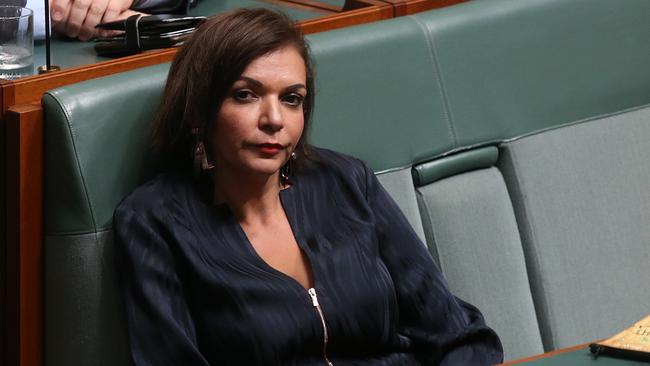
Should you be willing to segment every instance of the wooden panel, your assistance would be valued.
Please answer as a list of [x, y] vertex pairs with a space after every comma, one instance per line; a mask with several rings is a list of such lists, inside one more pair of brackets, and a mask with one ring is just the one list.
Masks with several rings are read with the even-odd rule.
[[[0, 330], [0, 364], [9, 365], [7, 351], [8, 330], [6, 320], [7, 309], [6, 306], [7, 277], [6, 242], [6, 218], [5, 211], [6, 207], [5, 172], [5, 158], [2, 156], [6, 156], [5, 141], [5, 125], [3, 117], [3, 113], [0, 109]], [[3, 91], [2, 86], [3, 80], [0, 80], [0, 103], [2, 100]]]
[[392, 4], [395, 8], [395, 16], [401, 16], [408, 15], [424, 11], [447, 6], [452, 5], [463, 2], [467, 1], [469, 0], [383, 0], [387, 3]]
[[[95, 78], [138, 68], [171, 61], [175, 55], [177, 50], [172, 48], [168, 49], [148, 51], [140, 54], [68, 69], [43, 75], [35, 75], [13, 81], [0, 80], [0, 100], [2, 104], [1, 110], [4, 112], [12, 105], [39, 101], [44, 92], [55, 88]], [[362, 4], [366, 7], [358, 9], [304, 21], [297, 24], [306, 33], [312, 33], [390, 18], [393, 16], [392, 5], [376, 0], [357, 0], [356, 3]]]
[[[333, 14], [339, 11], [334, 7], [334, 10], [330, 5], [330, 10], [326, 7], [320, 6], [314, 6], [307, 4], [311, 1], [289, 0], [260, 0], [265, 2], [275, 4], [285, 8], [290, 8], [299, 9], [312, 12], [320, 13], [326, 15]], [[319, 4], [322, 5], [329, 5], [327, 4]]]
[[383, 5], [376, 5], [348, 11], [327, 17], [303, 21], [299, 25], [305, 34], [314, 33], [346, 27], [361, 24], [368, 23], [393, 17], [393, 7], [388, 3]]
[[310, 0], [285, 0], [285, 2], [300, 4], [309, 6], [309, 7], [326, 10], [332, 12], [339, 12], [343, 9], [342, 8], [328, 3], [320, 2], [322, 1]]
[[39, 103], [11, 107], [5, 115], [6, 177], [6, 257], [7, 264], [5, 311], [5, 328], [7, 365], [33, 366], [42, 365], [42, 308], [43, 299], [42, 294], [43, 257], [42, 252], [43, 201], [43, 145], [42, 110]]
[[[145, 52], [140, 54], [97, 63], [96, 64], [67, 69], [42, 75], [35, 75], [14, 81], [9, 87], [5, 88], [7, 92], [12, 94], [11, 103], [10, 105], [27, 103], [39, 101], [43, 93], [54, 88], [133, 69], [171, 61], [176, 53], [176, 49], [165, 49]], [[5, 111], [9, 106], [3, 106]]]

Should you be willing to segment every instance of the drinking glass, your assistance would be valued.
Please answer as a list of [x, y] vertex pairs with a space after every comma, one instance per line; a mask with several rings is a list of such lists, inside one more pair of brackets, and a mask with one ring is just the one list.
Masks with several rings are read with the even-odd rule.
[[33, 74], [33, 11], [27, 8], [16, 6], [0, 6], [0, 78], [7, 79], [16, 79]]

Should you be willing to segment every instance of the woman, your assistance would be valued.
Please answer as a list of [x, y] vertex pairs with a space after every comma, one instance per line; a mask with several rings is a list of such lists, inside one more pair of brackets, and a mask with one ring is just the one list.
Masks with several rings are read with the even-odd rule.
[[454, 298], [425, 248], [369, 168], [355, 158], [309, 146], [305, 140], [314, 98], [314, 86], [308, 47], [288, 18], [267, 10], [240, 10], [208, 20], [180, 51], [171, 68], [154, 131], [154, 142], [176, 160], [175, 168], [134, 191], [116, 210], [117, 262], [125, 294], [132, 353], [136, 365], [486, 365], [501, 362], [501, 344], [493, 331], [486, 327], [477, 308]]

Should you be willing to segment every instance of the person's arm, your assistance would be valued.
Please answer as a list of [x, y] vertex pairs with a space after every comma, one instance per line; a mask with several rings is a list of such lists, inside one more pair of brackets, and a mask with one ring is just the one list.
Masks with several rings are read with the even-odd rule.
[[393, 279], [399, 306], [399, 332], [410, 339], [412, 346], [421, 362], [426, 365], [490, 365], [502, 362], [503, 354], [501, 343], [493, 330], [487, 327], [479, 310], [473, 306], [455, 297], [450, 291], [446, 282], [433, 259], [396, 204], [380, 184], [372, 171], [365, 166], [366, 182], [366, 196], [375, 216], [381, 256]]
[[152, 210], [148, 212], [136, 213], [132, 208], [119, 206], [114, 215], [115, 243], [115, 264], [123, 293], [133, 361], [136, 366], [153, 365], [180, 365], [207, 366], [208, 363], [198, 350], [194, 323], [187, 304], [183, 286], [177, 270], [176, 260], [168, 243], [170, 235], [169, 229], [163, 221], [164, 210]]

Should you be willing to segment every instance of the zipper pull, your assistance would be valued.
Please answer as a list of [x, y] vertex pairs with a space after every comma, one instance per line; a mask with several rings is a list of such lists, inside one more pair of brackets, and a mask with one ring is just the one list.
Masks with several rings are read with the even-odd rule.
[[317, 300], [316, 290], [313, 288], [309, 288], [308, 291], [309, 296], [310, 296], [312, 301], [312, 305], [315, 307], [319, 307], [318, 298]]

